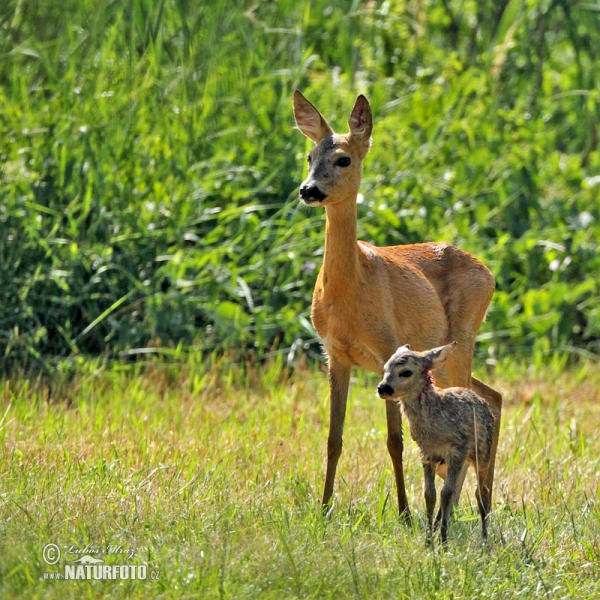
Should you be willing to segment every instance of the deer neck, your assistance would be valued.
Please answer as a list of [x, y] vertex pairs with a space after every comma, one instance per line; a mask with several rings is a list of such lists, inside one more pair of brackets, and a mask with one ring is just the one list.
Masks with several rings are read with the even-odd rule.
[[357, 216], [356, 201], [351, 199], [326, 206], [326, 228], [323, 267], [324, 275], [325, 293], [334, 297], [338, 295], [346, 296], [348, 291], [358, 283], [360, 276], [359, 246], [357, 240]]

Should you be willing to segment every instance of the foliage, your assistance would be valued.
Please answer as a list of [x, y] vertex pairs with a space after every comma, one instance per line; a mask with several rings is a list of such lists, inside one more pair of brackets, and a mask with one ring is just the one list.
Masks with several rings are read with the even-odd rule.
[[298, 86], [341, 131], [356, 93], [367, 93], [375, 113], [374, 145], [365, 167], [359, 236], [378, 245], [444, 239], [474, 253], [495, 272], [499, 288], [479, 341], [488, 360], [516, 351], [597, 353], [600, 339], [600, 253], [600, 154], [597, 149], [600, 108], [600, 14], [594, 5], [560, 0], [449, 0], [344, 2], [340, 0], [264, 3], [127, 0], [122, 2], [8, 0], [0, 10], [0, 338], [5, 364], [47, 357], [201, 345], [206, 351], [250, 348], [261, 354], [277, 348], [299, 349], [315, 340], [309, 317], [310, 297], [322, 251], [323, 213], [299, 209], [295, 199], [308, 143], [293, 128], [290, 94]]

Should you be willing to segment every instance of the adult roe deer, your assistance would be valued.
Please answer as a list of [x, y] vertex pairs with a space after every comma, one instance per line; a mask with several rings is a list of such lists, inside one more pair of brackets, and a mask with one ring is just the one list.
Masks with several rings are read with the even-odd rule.
[[[413, 352], [408, 344], [400, 347], [385, 364], [383, 378], [377, 388], [380, 398], [399, 400], [409, 424], [411, 435], [420, 448], [425, 480], [425, 498], [427, 510], [429, 539], [440, 521], [442, 542], [446, 547], [448, 519], [456, 486], [467, 462], [475, 467], [477, 479], [477, 501], [482, 523], [483, 538], [487, 539], [487, 517], [490, 511], [490, 495], [485, 483], [495, 428], [495, 420], [489, 405], [470, 389], [458, 387], [441, 389], [434, 386], [430, 370], [442, 365], [456, 346], [456, 342], [424, 352]], [[434, 468], [441, 464], [447, 464], [447, 477], [440, 495], [440, 508], [433, 527], [433, 513], [436, 502], [436, 496]]]
[[[329, 359], [330, 423], [327, 450], [327, 466], [323, 497], [323, 507], [328, 508], [332, 496], [336, 469], [342, 448], [342, 439], [351, 367], [357, 366], [382, 375], [384, 365], [401, 343], [409, 342], [416, 349], [432, 348], [456, 339], [457, 349], [435, 376], [441, 387], [457, 386], [470, 387], [486, 400], [500, 421], [502, 396], [470, 375], [476, 334], [492, 298], [495, 282], [491, 272], [470, 254], [446, 243], [427, 243], [389, 247], [375, 247], [357, 239], [357, 220], [356, 201], [362, 173], [362, 163], [369, 150], [372, 122], [371, 106], [363, 95], [358, 97], [349, 117], [349, 134], [336, 134], [316, 108], [297, 90], [293, 99], [294, 115], [299, 130], [316, 144], [309, 155], [309, 174], [300, 189], [301, 200], [308, 206], [324, 206], [326, 214], [326, 228], [323, 264], [317, 278], [313, 296], [311, 316]], [[410, 518], [405, 488], [402, 460], [403, 450], [402, 421], [399, 403], [389, 399], [386, 403], [387, 429], [387, 445], [394, 468], [400, 514]], [[491, 494], [499, 427], [495, 431], [486, 483]], [[457, 498], [466, 470], [457, 485]], [[446, 476], [443, 466], [437, 473]]]

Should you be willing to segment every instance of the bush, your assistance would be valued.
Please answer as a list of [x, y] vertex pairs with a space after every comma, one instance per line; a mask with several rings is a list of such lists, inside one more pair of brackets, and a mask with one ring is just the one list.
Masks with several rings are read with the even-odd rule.
[[127, 352], [137, 348], [199, 345], [207, 351], [235, 349], [264, 354], [272, 349], [309, 346], [315, 339], [309, 316], [310, 299], [323, 245], [323, 213], [299, 209], [296, 198], [308, 142], [294, 129], [290, 95], [298, 86], [342, 132], [356, 93], [368, 94], [375, 114], [374, 145], [366, 163], [359, 228], [361, 238], [380, 245], [432, 240], [448, 240], [477, 255], [494, 272], [499, 286], [478, 346], [493, 359], [506, 353], [555, 350], [587, 354], [599, 352], [600, 155], [598, 151], [600, 15], [592, 6], [561, 1], [377, 2], [305, 1], [238, 5], [224, 1], [199, 4], [186, 0], [113, 2], [12, 0], [0, 12], [0, 158], [0, 336], [5, 364], [57, 356]]

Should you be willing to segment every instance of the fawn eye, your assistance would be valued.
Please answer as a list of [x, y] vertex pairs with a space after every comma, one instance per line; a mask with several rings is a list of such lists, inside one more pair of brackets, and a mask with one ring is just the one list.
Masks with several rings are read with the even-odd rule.
[[348, 157], [341, 157], [335, 162], [335, 166], [344, 167], [349, 167], [351, 163], [351, 159]]
[[409, 370], [406, 370], [402, 372], [397, 376], [404, 378], [408, 378], [412, 376], [413, 372]]
[[307, 161], [309, 165], [312, 163], [312, 158], [309, 154], [307, 157]]

